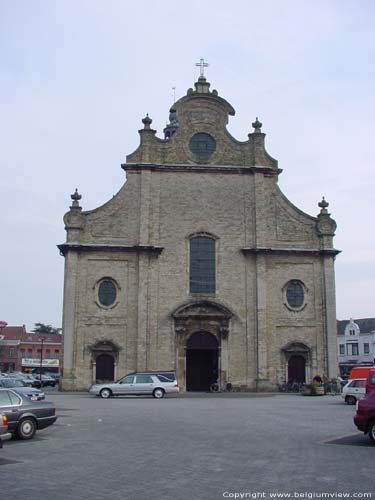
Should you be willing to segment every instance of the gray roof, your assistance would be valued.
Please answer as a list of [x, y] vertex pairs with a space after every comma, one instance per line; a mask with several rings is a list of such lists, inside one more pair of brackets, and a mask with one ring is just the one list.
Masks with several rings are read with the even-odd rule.
[[[353, 319], [354, 323], [358, 325], [361, 334], [367, 334], [373, 331], [375, 331], [375, 318], [363, 318], [361, 319]], [[337, 323], [337, 331], [338, 335], [344, 335], [345, 333], [345, 329], [346, 325], [351, 321], [347, 320], [338, 320]]]

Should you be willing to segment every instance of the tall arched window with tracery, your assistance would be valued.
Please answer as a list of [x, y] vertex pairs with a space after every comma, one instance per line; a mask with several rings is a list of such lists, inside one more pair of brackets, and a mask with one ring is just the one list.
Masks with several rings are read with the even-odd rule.
[[205, 293], [214, 294], [216, 290], [216, 266], [215, 243], [215, 239], [205, 236], [197, 236], [190, 239], [190, 293]]

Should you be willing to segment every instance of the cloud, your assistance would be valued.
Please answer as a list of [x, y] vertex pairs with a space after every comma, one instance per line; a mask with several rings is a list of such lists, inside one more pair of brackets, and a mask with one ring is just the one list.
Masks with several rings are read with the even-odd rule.
[[279, 180], [282, 191], [302, 210], [316, 216], [322, 194], [330, 201], [330, 209], [339, 226], [334, 244], [344, 252], [337, 258], [338, 311], [341, 317], [374, 316], [371, 288], [375, 282], [368, 268], [373, 265], [372, 250], [375, 246], [375, 233], [370, 229], [374, 204], [373, 134], [374, 128], [371, 111], [374, 107], [374, 44], [373, 24], [374, 4], [370, 2], [324, 2], [237, 1], [235, 5], [222, 1], [185, 0], [167, 5], [158, 2], [136, 3], [128, 1], [76, 1], [61, 2], [21, 2], [3, 3], [0, 21], [0, 75], [2, 120], [0, 124], [1, 172], [0, 220], [3, 230], [0, 273], [7, 276], [7, 292], [2, 291], [3, 319], [14, 324], [45, 322], [59, 326], [61, 319], [62, 270], [63, 262], [55, 246], [66, 238], [61, 218], [71, 202], [70, 195], [78, 186], [84, 208], [91, 209], [103, 203], [118, 191], [125, 179], [120, 164], [138, 145], [141, 120], [148, 111], [161, 137], [172, 99], [172, 87], [176, 87], [177, 97], [184, 95], [199, 73], [194, 63], [204, 56], [210, 64], [207, 75], [214, 88], [236, 108], [236, 115], [230, 119], [229, 130], [238, 140], [245, 140], [257, 115], [263, 121], [268, 152], [278, 160], [283, 172]]

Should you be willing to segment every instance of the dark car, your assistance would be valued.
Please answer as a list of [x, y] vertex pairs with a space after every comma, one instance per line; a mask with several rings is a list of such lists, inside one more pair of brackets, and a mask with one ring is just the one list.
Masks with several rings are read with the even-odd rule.
[[357, 408], [356, 414], [354, 417], [354, 422], [358, 429], [366, 434], [368, 434], [371, 441], [375, 446], [375, 391], [373, 391], [363, 399], [357, 402]]
[[2, 377], [0, 380], [0, 388], [10, 388], [21, 395], [24, 395], [33, 400], [41, 400], [45, 399], [45, 394], [38, 389], [26, 385], [23, 380], [19, 379]]
[[55, 387], [56, 383], [56, 380], [50, 376], [48, 375], [42, 374], [42, 375], [37, 376], [39, 381], [41, 382], [42, 387], [48, 386]]
[[12, 436], [11, 435], [8, 431], [8, 421], [7, 416], [0, 412], [0, 448], [2, 448], [3, 444], [2, 445], [3, 441], [8, 439]]
[[366, 394], [368, 394], [373, 391], [375, 391], [375, 368], [374, 368], [369, 371], [366, 382]]
[[11, 389], [0, 389], [0, 413], [2, 413], [8, 418], [8, 431], [24, 440], [32, 438], [36, 431], [47, 427], [55, 422], [57, 418], [55, 405], [50, 402], [33, 401], [17, 393]]

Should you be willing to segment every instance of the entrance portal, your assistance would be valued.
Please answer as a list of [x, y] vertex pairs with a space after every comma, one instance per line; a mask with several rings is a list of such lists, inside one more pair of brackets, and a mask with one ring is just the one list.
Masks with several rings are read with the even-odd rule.
[[290, 357], [288, 364], [288, 380], [291, 380], [299, 382], [306, 382], [305, 367], [305, 358], [300, 355], [294, 355]]
[[216, 337], [210, 333], [200, 332], [196, 332], [188, 338], [186, 353], [186, 387], [187, 391], [208, 391], [212, 383], [218, 379], [218, 343]]
[[100, 380], [101, 381], [114, 381], [114, 359], [112, 355], [106, 354], [99, 354], [96, 359], [96, 381]]

